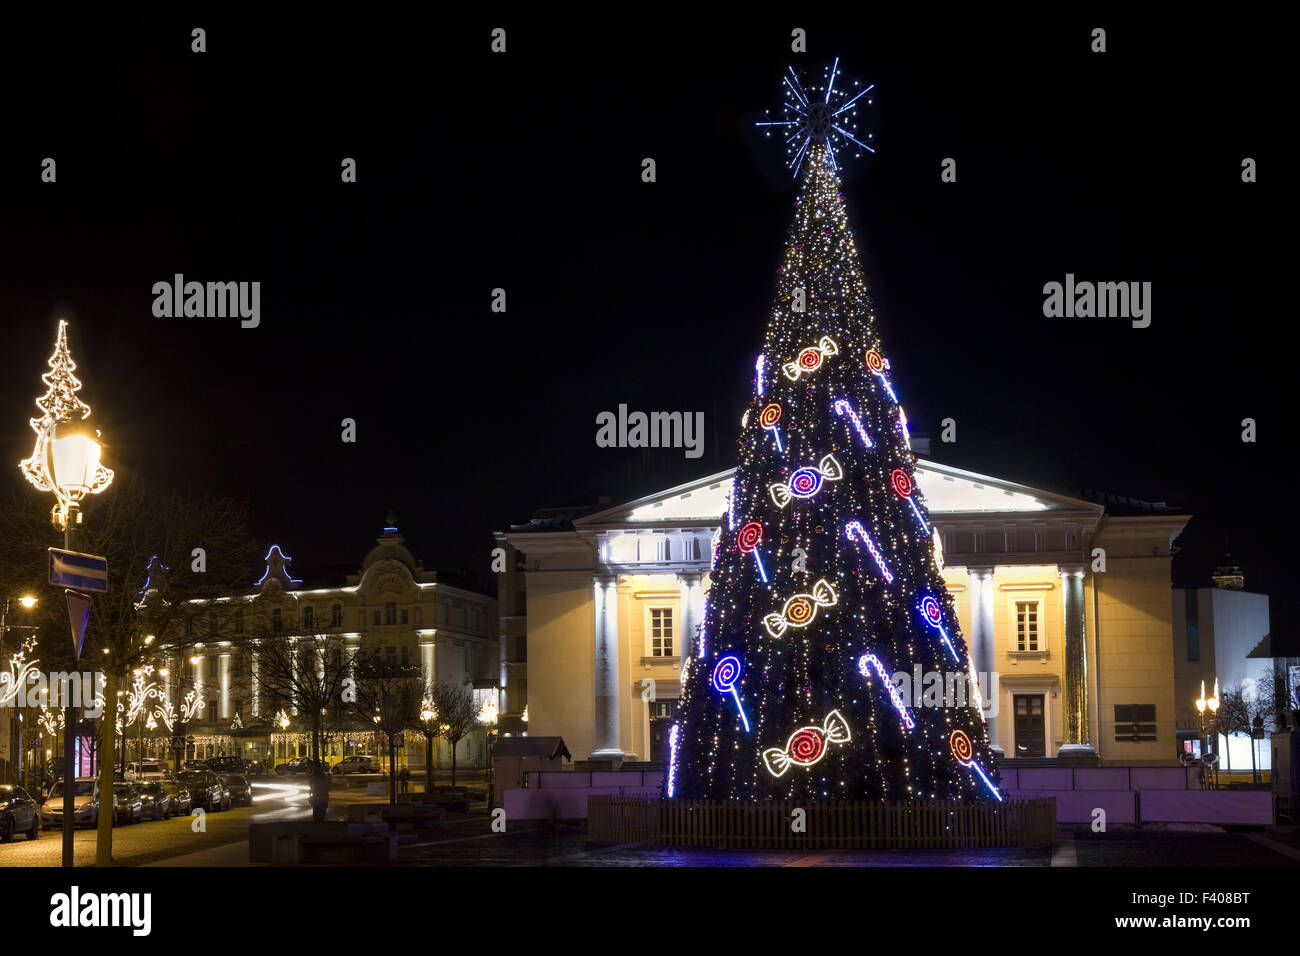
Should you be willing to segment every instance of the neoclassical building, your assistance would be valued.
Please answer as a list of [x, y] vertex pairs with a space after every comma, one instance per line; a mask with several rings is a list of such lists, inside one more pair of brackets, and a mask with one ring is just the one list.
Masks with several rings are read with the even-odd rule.
[[[387, 661], [418, 665], [423, 681], [463, 683], [482, 701], [497, 701], [500, 664], [496, 599], [423, 568], [406, 546], [392, 515], [357, 571], [334, 582], [295, 579], [292, 559], [276, 544], [268, 550], [264, 572], [245, 593], [224, 598], [221, 610], [188, 622], [188, 632], [175, 651], [160, 659], [161, 682], [167, 699], [179, 702], [192, 689], [205, 706], [185, 728], [192, 740], [188, 753], [197, 758], [235, 752], [276, 763], [307, 753], [306, 722], [285, 702], [268, 700], [256, 676], [258, 659], [240, 652], [244, 639], [260, 627], [272, 639], [306, 633], [337, 635], [348, 654], [379, 655]], [[380, 753], [374, 737], [368, 734], [334, 734], [327, 743], [331, 763], [353, 753]], [[486, 730], [460, 740], [456, 756], [459, 767], [484, 766]], [[414, 770], [425, 767], [425, 746], [418, 734], [405, 734], [406, 763]], [[145, 755], [167, 756], [168, 739], [156, 732], [146, 740]], [[275, 720], [270, 734], [257, 736], [249, 731], [276, 717], [282, 709], [291, 721], [284, 729]], [[450, 765], [447, 743], [439, 739], [435, 757], [438, 766]], [[127, 730], [127, 747], [134, 752], [135, 733]]]
[[[993, 675], [985, 692], [998, 700], [987, 721], [991, 736], [1008, 760], [1166, 766], [1175, 762], [1177, 718], [1171, 616], [1170, 548], [1190, 517], [1161, 505], [1111, 497], [1087, 501], [920, 459], [914, 473], [942, 542], [945, 576], [977, 671]], [[529, 710], [528, 733], [562, 736], [575, 758], [666, 760], [666, 733], [680, 693], [681, 662], [703, 617], [714, 541], [727, 506], [733, 472], [728, 471], [613, 507], [541, 511], [529, 522], [496, 534], [515, 559], [502, 576], [499, 594], [524, 593], [501, 623], [508, 711]]]

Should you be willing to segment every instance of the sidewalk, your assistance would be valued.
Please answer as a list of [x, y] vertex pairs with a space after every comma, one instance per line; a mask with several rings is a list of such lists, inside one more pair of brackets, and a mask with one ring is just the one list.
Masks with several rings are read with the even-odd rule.
[[165, 860], [141, 865], [149, 867], [222, 867], [237, 866], [242, 867], [268, 865], [250, 862], [248, 840], [246, 838], [238, 841], [179, 856], [169, 858]]

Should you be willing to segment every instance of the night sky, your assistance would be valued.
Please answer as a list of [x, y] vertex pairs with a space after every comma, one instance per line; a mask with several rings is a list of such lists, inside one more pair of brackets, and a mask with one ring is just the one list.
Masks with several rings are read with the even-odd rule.
[[[15, 486], [57, 318], [64, 317], [108, 466], [251, 501], [259, 537], [280, 543], [301, 567], [359, 564], [391, 507], [425, 567], [488, 569], [493, 532], [548, 505], [641, 495], [733, 466], [736, 439], [796, 192], [779, 144], [754, 131], [788, 63], [816, 71], [837, 54], [846, 76], [877, 84], [875, 106], [859, 116], [879, 150], [847, 171], [846, 192], [898, 391], [916, 435], [932, 434], [934, 460], [1072, 494], [1085, 487], [1184, 506], [1196, 516], [1175, 563], [1175, 581], [1206, 584], [1227, 535], [1250, 589], [1280, 592], [1287, 583], [1275, 515], [1291, 424], [1290, 309], [1278, 309], [1276, 290], [1289, 276], [1278, 241], [1284, 167], [1272, 159], [1282, 107], [1277, 31], [1228, 23], [1144, 24], [1125, 17], [956, 18], [930, 12], [920, 21], [705, 18], [630, 8], [616, 15], [408, 21], [396, 17], [315, 24], [222, 19], [49, 23], [5, 36], [0, 311], [5, 337], [0, 385], [0, 437]], [[597, 448], [595, 416], [624, 402], [633, 410], [705, 412], [706, 454]], [[261, 281], [261, 327], [242, 330], [237, 319], [155, 319], [151, 285], [179, 273], [197, 281]], [[1152, 321], [1044, 319], [1042, 286], [1069, 273], [1081, 280], [1153, 282]], [[791, 27], [809, 30], [809, 54], [788, 53]], [[189, 53], [192, 26], [208, 28], [208, 53]], [[489, 53], [491, 27], [507, 28], [508, 53]], [[1088, 51], [1093, 26], [1108, 28], [1108, 53]], [[937, 442], [942, 418], [956, 418], [958, 443]], [[1244, 156], [1258, 159], [1260, 183], [1240, 182]], [[357, 159], [359, 183], [340, 183], [342, 157]], [[57, 159], [57, 184], [39, 182], [42, 157]], [[507, 289], [507, 315], [489, 311], [492, 288]], [[1241, 443], [1242, 418], [1257, 419], [1259, 443]], [[958, 160], [958, 182], [940, 183], [942, 158]], [[358, 421], [358, 443], [339, 440], [344, 416]], [[658, 182], [641, 182], [642, 158], [656, 158]]]

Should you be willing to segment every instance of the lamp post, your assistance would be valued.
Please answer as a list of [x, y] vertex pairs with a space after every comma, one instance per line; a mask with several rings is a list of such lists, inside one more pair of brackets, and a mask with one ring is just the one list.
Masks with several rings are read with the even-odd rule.
[[[1208, 699], [1205, 695], [1205, 682], [1201, 681], [1201, 696], [1195, 702], [1198, 713], [1200, 717], [1202, 744], [1202, 764], [1203, 768], [1209, 764], [1207, 728], [1207, 710], [1210, 715], [1211, 723], [1219, 707], [1217, 676], [1214, 681], [1214, 692]], [[1215, 777], [1217, 784], [1217, 767], [1214, 767]]]
[[495, 808], [493, 754], [499, 714], [499, 709], [496, 702], [490, 700], [485, 702], [480, 711], [479, 720], [488, 727], [487, 768], [487, 774], [489, 811]]
[[422, 701], [420, 717], [424, 730], [424, 735], [426, 743], [426, 794], [433, 794], [433, 744], [436, 731], [434, 724], [438, 716], [435, 704], [431, 698], [427, 697]]
[[[17, 718], [12, 717], [8, 730], [12, 740], [16, 726], [18, 765], [18, 778], [21, 785], [24, 781], [23, 717], [19, 700], [13, 711]], [[7, 618], [10, 607], [10, 598], [6, 596], [0, 610], [0, 664], [4, 661], [4, 646], [8, 628]], [[31, 595], [22, 595], [17, 602], [22, 609], [31, 610], [39, 601]], [[14, 629], [36, 630], [35, 627], [24, 625], [13, 625]], [[17, 691], [17, 685], [10, 690]], [[22, 647], [21, 640], [18, 647]]]
[[[91, 415], [91, 408], [76, 396], [82, 385], [73, 373], [76, 367], [67, 345], [67, 322], [60, 319], [53, 353], [48, 361], [49, 371], [41, 377], [48, 391], [35, 401], [43, 416], [29, 422], [37, 437], [32, 455], [19, 464], [20, 469], [29, 482], [40, 491], [54, 493], [57, 502], [52, 512], [52, 523], [64, 533], [64, 548], [71, 551], [74, 528], [83, 521], [79, 503], [88, 495], [103, 492], [113, 481], [113, 472], [100, 464], [101, 448], [97, 432], [93, 433], [77, 423]], [[65, 703], [64, 786], [62, 866], [73, 866], [73, 828], [75, 820], [75, 731], [77, 720], [76, 709]]]

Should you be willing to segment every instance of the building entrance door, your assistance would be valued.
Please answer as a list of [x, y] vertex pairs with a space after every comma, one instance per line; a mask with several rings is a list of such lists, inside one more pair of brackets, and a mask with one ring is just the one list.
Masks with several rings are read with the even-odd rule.
[[1015, 758], [1045, 757], [1044, 695], [1014, 695], [1013, 702], [1014, 708]]

